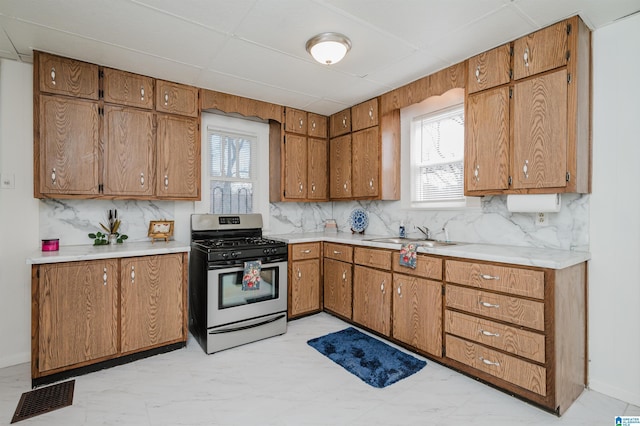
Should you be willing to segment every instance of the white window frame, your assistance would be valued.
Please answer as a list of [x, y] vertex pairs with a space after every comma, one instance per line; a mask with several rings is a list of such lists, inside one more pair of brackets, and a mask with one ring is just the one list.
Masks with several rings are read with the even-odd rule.
[[210, 180], [225, 180], [209, 177], [209, 163], [211, 156], [208, 137], [210, 129], [216, 129], [223, 133], [247, 135], [255, 139], [255, 149], [252, 153], [252, 170], [253, 194], [253, 213], [262, 213], [263, 225], [263, 231], [269, 231], [269, 124], [262, 121], [236, 117], [227, 115], [203, 112], [201, 122], [201, 137], [202, 149], [201, 174], [202, 200], [195, 203], [195, 213], [209, 213], [211, 204], [210, 187]]
[[464, 197], [460, 199], [452, 200], [417, 202], [412, 201], [416, 186], [415, 181], [415, 164], [411, 139], [412, 135], [412, 123], [414, 119], [423, 116], [446, 112], [456, 106], [464, 103], [464, 89], [453, 89], [440, 96], [433, 96], [419, 103], [401, 109], [401, 161], [404, 166], [401, 170], [401, 178], [404, 183], [401, 189], [401, 203], [403, 208], [409, 210], [452, 210], [473, 208], [477, 209], [481, 208], [480, 197]]

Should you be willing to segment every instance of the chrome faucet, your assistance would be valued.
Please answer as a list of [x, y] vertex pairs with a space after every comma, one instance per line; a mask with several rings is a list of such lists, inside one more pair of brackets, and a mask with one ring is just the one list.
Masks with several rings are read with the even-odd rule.
[[425, 239], [430, 240], [430, 232], [429, 228], [425, 227], [416, 226], [416, 227], [425, 237]]

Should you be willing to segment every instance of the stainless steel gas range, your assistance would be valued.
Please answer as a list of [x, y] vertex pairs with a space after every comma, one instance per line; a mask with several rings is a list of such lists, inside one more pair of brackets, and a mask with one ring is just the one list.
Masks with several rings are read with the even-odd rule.
[[[191, 219], [191, 252], [189, 264], [189, 329], [207, 354], [285, 333], [287, 328], [287, 261], [288, 249], [286, 243], [262, 237], [262, 218], [260, 214], [222, 215], [204, 214], [192, 214]], [[248, 262], [258, 261], [259, 285], [249, 288], [242, 283]]]

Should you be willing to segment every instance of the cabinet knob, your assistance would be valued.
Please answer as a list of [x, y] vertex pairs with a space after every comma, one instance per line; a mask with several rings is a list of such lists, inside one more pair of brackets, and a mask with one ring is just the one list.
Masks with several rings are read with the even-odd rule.
[[346, 281], [346, 270], [343, 270], [342, 276], [342, 280], [345, 281]]
[[493, 362], [489, 360], [482, 357], [479, 357], [479, 360], [483, 362], [484, 364], [489, 365], [495, 366], [498, 367], [500, 366], [500, 363], [498, 362]]
[[56, 170], [54, 167], [52, 170], [51, 176], [52, 184], [56, 184], [56, 180], [57, 178], [56, 174]]
[[164, 184], [165, 190], [168, 189], [169, 183], [168, 175], [165, 175], [164, 178]]
[[386, 280], [383, 280], [380, 287], [381, 292], [384, 294], [385, 290], [385, 284]]
[[103, 285], [106, 286], [107, 284], [107, 280], [108, 276], [107, 273], [107, 269], [105, 266], [103, 269]]
[[302, 129], [304, 124], [304, 121], [301, 117], [299, 120], [299, 128]]
[[346, 182], [345, 182], [343, 186], [344, 190], [347, 191], [348, 186]]
[[401, 289], [402, 283], [400, 283], [397, 288], [397, 294], [398, 294], [401, 299], [402, 297], [402, 293]]
[[141, 101], [145, 101], [144, 100], [145, 93], [144, 86], [141, 86], [140, 89], [140, 90]]
[[298, 279], [301, 279], [302, 274], [301, 273], [300, 269], [298, 267], [297, 273]]
[[373, 190], [374, 188], [374, 182], [373, 178], [370, 178], [369, 185], [370, 189]]
[[529, 161], [527, 160], [526, 159], [523, 168], [524, 179], [528, 179], [529, 175], [528, 174], [528, 167]]
[[144, 174], [142, 171], [140, 174], [140, 185], [143, 186], [144, 186], [145, 181]]
[[524, 66], [527, 67], [529, 66], [529, 56], [530, 56], [529, 52], [529, 48], [527, 46], [524, 51], [523, 56]]
[[481, 165], [477, 164], [474, 170], [474, 180], [477, 182], [479, 182], [480, 178], [479, 177], [479, 172], [480, 166]]
[[480, 67], [481, 66], [477, 65], [475, 71], [476, 80], [479, 84], [481, 82], [480, 77]]
[[55, 86], [56, 84], [56, 72], [55, 67], [52, 67], [50, 72], [51, 80], [51, 84]]
[[168, 104], [169, 99], [169, 95], [168, 91], [165, 91], [164, 94], [164, 105], [167, 106]]
[[300, 181], [299, 186], [299, 192], [303, 192], [303, 185]]
[[312, 121], [311, 126], [312, 130], [315, 130], [316, 129], [316, 125], [315, 121]]
[[344, 116], [343, 117], [342, 122], [343, 128], [346, 128], [347, 126], [347, 119], [346, 115]]
[[374, 120], [373, 107], [374, 106], [370, 106], [368, 113], [370, 120], [372, 121]]
[[316, 186], [315, 183], [312, 183], [311, 185], [311, 189], [314, 194], [316, 190]]
[[135, 266], [132, 265], [131, 268], [130, 277], [131, 275], [131, 282], [133, 285], [135, 278]]

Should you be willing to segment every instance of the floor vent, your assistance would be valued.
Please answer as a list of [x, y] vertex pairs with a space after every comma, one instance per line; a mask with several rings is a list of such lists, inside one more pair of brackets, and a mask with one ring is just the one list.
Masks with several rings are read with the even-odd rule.
[[73, 397], [75, 380], [69, 381], [41, 388], [28, 392], [23, 393], [18, 404], [11, 423], [15, 423], [29, 418], [71, 405], [73, 401]]

